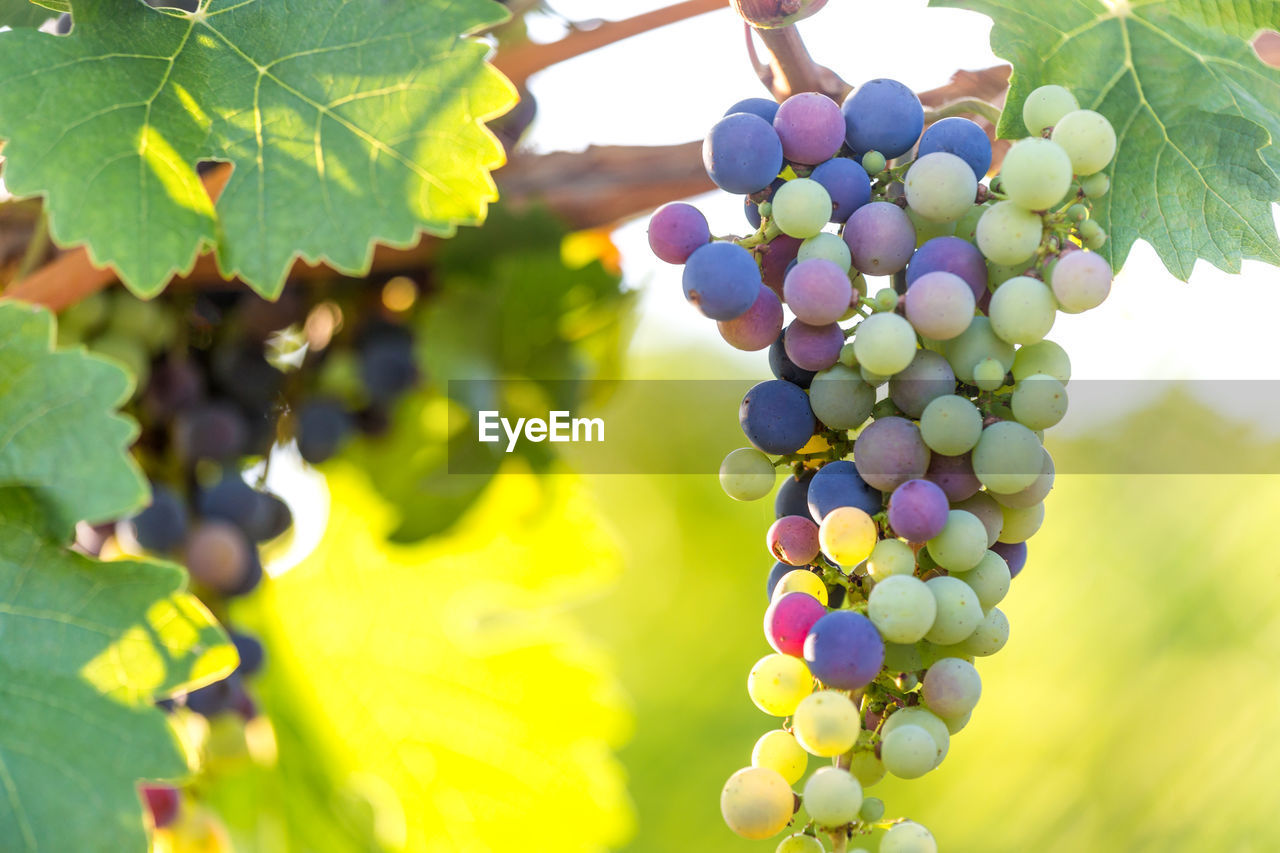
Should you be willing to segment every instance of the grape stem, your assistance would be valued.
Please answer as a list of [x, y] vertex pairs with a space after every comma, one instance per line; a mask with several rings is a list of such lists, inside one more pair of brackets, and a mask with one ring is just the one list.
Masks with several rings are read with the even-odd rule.
[[848, 837], [846, 832], [842, 829], [830, 833], [832, 844], [832, 853], [846, 853]]

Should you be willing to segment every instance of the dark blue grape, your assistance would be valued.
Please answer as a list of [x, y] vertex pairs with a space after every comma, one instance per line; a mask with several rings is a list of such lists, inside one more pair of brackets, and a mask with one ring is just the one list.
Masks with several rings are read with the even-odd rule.
[[766, 187], [778, 176], [783, 164], [782, 144], [771, 123], [751, 113], [735, 113], [720, 119], [705, 138], [703, 148], [703, 162], [707, 173], [718, 186], [730, 193], [754, 193]]
[[279, 497], [271, 493], [254, 491], [254, 505], [244, 528], [247, 535], [255, 542], [265, 542], [284, 534], [292, 525], [292, 514], [287, 504]]
[[976, 122], [960, 117], [948, 117], [940, 120], [929, 127], [920, 139], [917, 156], [922, 157], [930, 153], [941, 152], [950, 153], [961, 158], [970, 166], [978, 180], [982, 180], [990, 167], [992, 159], [992, 148], [986, 133]]
[[780, 561], [775, 563], [768, 573], [766, 584], [767, 599], [772, 600], [774, 590], [781, 579], [785, 575], [790, 571], [796, 569], [796, 567]]
[[161, 553], [172, 551], [181, 545], [187, 534], [188, 518], [185, 500], [164, 485], [152, 484], [152, 503], [132, 519], [134, 536], [140, 546], [152, 552]]
[[813, 469], [806, 468], [799, 477], [791, 475], [785, 477], [775, 496], [775, 517], [780, 518], [791, 515], [807, 516], [809, 514], [807, 498], [809, 484], [815, 473]]
[[802, 388], [784, 380], [775, 379], [759, 383], [747, 392], [740, 405], [739, 421], [745, 435], [752, 444], [765, 453], [786, 454], [799, 450], [813, 434], [816, 424], [808, 396]]
[[708, 318], [723, 321], [733, 320], [746, 312], [755, 301], [763, 284], [760, 269], [753, 255], [747, 250], [733, 243], [724, 241], [709, 243], [696, 249], [688, 258], [682, 276], [682, 286], [686, 299]]
[[850, 610], [839, 610], [827, 614], [814, 623], [804, 641], [803, 657], [813, 675], [826, 686], [839, 690], [857, 690], [869, 684], [875, 677], [883, 664], [885, 651], [883, 641], [877, 629], [867, 617]]
[[229, 631], [229, 636], [239, 655], [240, 662], [236, 672], [243, 677], [251, 677], [261, 670], [265, 654], [263, 645], [259, 640], [251, 635], [235, 631]]
[[787, 355], [785, 349], [785, 328], [777, 339], [769, 348], [768, 359], [771, 371], [776, 378], [787, 381], [807, 390], [817, 372], [805, 370], [795, 365]]
[[749, 113], [757, 116], [772, 125], [780, 104], [770, 99], [751, 97], [739, 101], [726, 110], [724, 114], [726, 116], [736, 113]]
[[225, 402], [214, 402], [194, 408], [179, 415], [175, 422], [175, 442], [181, 455], [189, 461], [204, 459], [223, 461], [234, 459], [242, 454], [247, 443], [249, 430], [244, 417], [237, 407]]
[[853, 462], [841, 460], [828, 463], [818, 470], [809, 483], [808, 492], [808, 509], [812, 518], [819, 523], [832, 510], [845, 506], [857, 507], [871, 515], [880, 512], [883, 502], [882, 494], [865, 482], [858, 472]]
[[234, 673], [229, 677], [197, 689], [187, 695], [186, 704], [191, 711], [206, 717], [211, 717], [232, 709], [239, 690], [239, 677]]
[[309, 401], [299, 407], [296, 414], [297, 422], [296, 438], [300, 454], [308, 462], [314, 465], [325, 461], [334, 456], [353, 429], [352, 419], [342, 404], [335, 399], [318, 398]]
[[819, 165], [811, 173], [810, 178], [823, 186], [828, 192], [834, 205], [831, 221], [838, 223], [846, 222], [851, 214], [857, 209], [871, 200], [871, 182], [866, 170], [859, 164], [849, 159], [837, 157]]
[[358, 350], [361, 376], [365, 388], [371, 399], [378, 403], [391, 403], [415, 386], [419, 378], [419, 374], [413, 350], [412, 340], [386, 335], [379, 335], [364, 342]]
[[923, 108], [917, 96], [905, 85], [895, 80], [881, 78], [872, 80], [859, 87], [847, 97], [842, 107], [846, 123], [846, 140], [850, 148], [859, 157], [868, 151], [876, 150], [889, 160], [908, 152], [920, 137], [924, 122]]
[[199, 491], [195, 503], [198, 514], [203, 518], [218, 519], [230, 522], [245, 530], [255, 525], [255, 516], [259, 510], [259, 494], [243, 480], [237, 472], [228, 468], [213, 486]]

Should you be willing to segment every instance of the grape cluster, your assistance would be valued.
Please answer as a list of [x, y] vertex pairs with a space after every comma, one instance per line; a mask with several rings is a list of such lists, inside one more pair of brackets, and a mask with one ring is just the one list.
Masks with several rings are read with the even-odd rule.
[[[684, 202], [664, 205], [651, 218], [648, 241], [659, 259], [683, 265], [684, 294], [739, 350], [767, 350], [774, 378], [749, 389], [738, 416], [750, 446], [731, 451], [719, 469], [722, 486], [736, 500], [756, 500], [773, 492], [778, 467], [791, 469], [775, 497], [776, 518], [765, 539], [775, 563], [768, 575], [764, 635], [773, 650], [752, 667], [746, 684], [750, 698], [763, 712], [786, 722], [757, 741], [748, 767], [732, 775], [722, 792], [722, 814], [731, 829], [748, 838], [767, 838], [785, 830], [802, 804], [811, 823], [779, 844], [778, 853], [822, 852], [821, 829], [842, 852], [851, 838], [881, 828], [880, 853], [928, 853], [938, 848], [930, 832], [915, 822], [884, 820], [884, 803], [863, 793], [887, 774], [914, 779], [936, 768], [968, 721], [982, 690], [974, 660], [997, 653], [1008, 640], [1009, 622], [998, 606], [1026, 561], [1026, 541], [1040, 528], [1055, 472], [1042, 435], [1065, 415], [1070, 364], [1064, 349], [1046, 338], [1058, 311], [1076, 313], [1098, 306], [1111, 290], [1112, 270], [1097, 252], [1106, 235], [1090, 215], [1091, 201], [1105, 193], [1117, 139], [1109, 123], [1057, 85], [1030, 94], [1022, 111], [1030, 136], [1014, 144], [991, 181], [992, 146], [979, 124], [950, 116], [928, 126], [918, 97], [896, 80], [866, 82], [840, 105], [821, 94], [803, 92], [779, 104], [756, 98], [735, 104], [712, 128], [702, 148], [708, 174], [724, 190], [741, 194], [754, 235], [714, 239], [701, 212]], [[833, 760], [810, 775], [796, 798], [811, 756]], [[870, 297], [867, 278], [892, 277]]]

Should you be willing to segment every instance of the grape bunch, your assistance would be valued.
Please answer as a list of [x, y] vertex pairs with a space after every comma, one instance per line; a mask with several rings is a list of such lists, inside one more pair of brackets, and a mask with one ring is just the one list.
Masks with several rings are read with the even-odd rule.
[[[1047, 338], [1058, 312], [1077, 313], [1098, 306], [1109, 293], [1113, 272], [1098, 250], [1107, 236], [1090, 214], [1092, 201], [1105, 193], [1117, 139], [1109, 122], [1057, 85], [1032, 91], [1022, 110], [1029, 137], [1014, 143], [991, 181], [992, 146], [981, 126], [957, 115], [926, 125], [922, 104], [901, 82], [877, 78], [858, 88], [841, 105], [819, 93], [798, 93], [782, 103], [752, 98], [732, 106], [704, 139], [704, 164], [718, 187], [743, 196], [751, 236], [714, 238], [698, 209], [676, 201], [654, 212], [648, 242], [659, 259], [683, 266], [684, 294], [734, 348], [767, 351], [773, 378], [753, 386], [740, 403], [739, 422], [751, 446], [729, 452], [719, 471], [729, 497], [753, 501], [772, 493], [779, 467], [789, 472], [778, 489], [766, 544], [775, 563], [768, 573], [764, 636], [772, 650], [750, 669], [746, 690], [758, 708], [783, 723], [758, 739], [749, 766], [732, 775], [721, 794], [722, 814], [733, 832], [758, 840], [781, 833], [803, 807], [809, 823], [779, 844], [777, 853], [820, 853], [823, 832], [838, 850], [878, 829], [880, 853], [929, 853], [938, 849], [932, 834], [917, 822], [885, 820], [883, 801], [863, 794], [887, 773], [910, 780], [938, 767], [975, 708], [983, 686], [974, 661], [1000, 651], [1009, 637], [1009, 621], [998, 606], [1027, 560], [1027, 540], [1040, 528], [1055, 469], [1042, 435], [1065, 415], [1070, 364], [1066, 351]], [[809, 775], [795, 795], [812, 757], [832, 760]], [[867, 280], [888, 277], [874, 292]]]

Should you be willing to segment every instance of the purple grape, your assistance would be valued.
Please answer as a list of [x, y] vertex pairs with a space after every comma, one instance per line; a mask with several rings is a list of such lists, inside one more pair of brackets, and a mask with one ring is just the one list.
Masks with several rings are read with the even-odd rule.
[[239, 677], [233, 673], [230, 677], [197, 689], [188, 694], [186, 698], [186, 705], [193, 712], [202, 716], [211, 717], [230, 710], [234, 705], [237, 689], [239, 685]]
[[966, 499], [955, 503], [952, 508], [968, 511], [982, 522], [988, 533], [988, 548], [995, 544], [1003, 526], [1004, 521], [1001, 506], [988, 493], [978, 492]]
[[1026, 542], [1014, 543], [1005, 543], [997, 542], [990, 548], [1005, 560], [1008, 565], [1011, 577], [1016, 577], [1024, 567], [1027, 559], [1027, 546]]
[[748, 113], [736, 113], [721, 118], [712, 128], [703, 143], [703, 162], [708, 175], [723, 190], [733, 193], [754, 193], [768, 186], [781, 171], [783, 163], [782, 145], [772, 125], [758, 116]]
[[871, 202], [860, 207], [851, 214], [844, 229], [843, 238], [850, 248], [855, 268], [867, 275], [877, 276], [890, 275], [904, 268], [915, 249], [916, 237], [914, 227], [906, 213], [895, 204], [888, 202]]
[[799, 262], [788, 272], [784, 280], [784, 292], [787, 304], [798, 319], [807, 324], [821, 326], [835, 323], [848, 311], [853, 292], [852, 284], [846, 272], [833, 262], [822, 258], [811, 258]]
[[242, 676], [251, 676], [260, 671], [265, 657], [264, 647], [258, 639], [248, 634], [228, 629], [229, 636], [239, 655], [240, 661], [239, 665], [235, 671]]
[[190, 461], [205, 459], [220, 461], [232, 459], [242, 454], [248, 439], [248, 426], [238, 408], [226, 402], [214, 402], [187, 411], [179, 415], [175, 422], [175, 443], [181, 456]]
[[775, 377], [793, 383], [807, 390], [817, 372], [803, 369], [794, 364], [786, 353], [785, 342], [785, 328], [769, 348], [768, 359], [770, 368]]
[[802, 242], [800, 239], [780, 234], [758, 249], [758, 253], [763, 281], [769, 287], [782, 299], [785, 275], [791, 264], [796, 261], [797, 255]]
[[187, 508], [184, 501], [173, 491], [164, 485], [152, 484], [152, 502], [132, 519], [134, 538], [146, 550], [158, 553], [168, 552], [178, 547], [186, 537], [188, 522]]
[[841, 327], [834, 322], [823, 326], [810, 325], [800, 320], [795, 320], [787, 326], [784, 344], [788, 358], [797, 366], [806, 370], [821, 371], [836, 364], [845, 340]]
[[869, 684], [875, 677], [883, 664], [885, 648], [879, 632], [868, 618], [850, 610], [838, 610], [824, 615], [814, 623], [804, 641], [803, 656], [812, 674], [828, 687], [840, 690], [857, 690]]
[[845, 121], [839, 105], [824, 94], [812, 92], [802, 92], [788, 97], [778, 108], [772, 123], [781, 141], [784, 156], [788, 161], [804, 165], [815, 165], [825, 162], [837, 153], [844, 141]]
[[808, 498], [808, 492], [809, 484], [815, 473], [813, 469], [805, 468], [799, 477], [792, 475], [785, 477], [775, 496], [775, 518], [779, 518], [789, 515], [809, 515]]
[[943, 271], [955, 274], [968, 284], [976, 300], [988, 295], [988, 273], [985, 259], [975, 245], [958, 237], [942, 236], [927, 240], [913, 255], [907, 268], [906, 277], [908, 288], [920, 277], [932, 272]]
[[782, 329], [784, 317], [781, 303], [777, 295], [770, 288], [760, 285], [756, 298], [751, 307], [742, 315], [732, 320], [718, 321], [717, 325], [722, 338], [732, 346], [740, 350], [749, 351], [757, 351], [770, 346], [778, 337]]
[[879, 151], [888, 161], [909, 151], [919, 138], [924, 124], [923, 108], [917, 96], [905, 85], [895, 80], [881, 78], [872, 80], [859, 87], [846, 98], [842, 107], [846, 125], [846, 142], [858, 157], [870, 150]]
[[659, 207], [649, 220], [648, 239], [650, 248], [659, 259], [672, 264], [684, 264], [695, 250], [710, 242], [711, 234], [705, 217], [696, 207], [682, 202], [672, 202]]
[[190, 359], [176, 359], [170, 358], [159, 364], [152, 371], [142, 400], [147, 413], [157, 420], [163, 421], [197, 404], [205, 397], [205, 376]]
[[827, 614], [827, 607], [812, 595], [804, 592], [790, 592], [771, 602], [764, 615], [764, 631], [767, 642], [779, 653], [800, 657], [803, 653], [805, 640], [815, 623]]
[[867, 483], [858, 472], [853, 462], [841, 460], [831, 462], [820, 468], [810, 481], [807, 494], [809, 511], [812, 518], [819, 523], [829, 512], [840, 507], [849, 506], [859, 508], [871, 516], [881, 511], [883, 499], [882, 494]]
[[759, 383], [747, 392], [740, 405], [739, 416], [740, 426], [751, 444], [763, 452], [773, 454], [788, 454], [799, 450], [813, 434], [816, 424], [807, 395], [800, 387], [789, 382], [775, 379]]
[[908, 366], [889, 380], [889, 394], [892, 401], [902, 412], [914, 418], [919, 418], [928, 404], [937, 397], [954, 393], [956, 386], [956, 379], [952, 368], [943, 356], [930, 350], [919, 349]]
[[830, 221], [843, 224], [855, 210], [868, 203], [871, 197], [871, 182], [866, 170], [859, 164], [847, 158], [837, 157], [819, 165], [813, 170], [809, 177], [823, 186], [831, 197], [834, 207], [833, 213]]
[[777, 559], [794, 566], [803, 566], [813, 561], [819, 553], [818, 527], [807, 512], [803, 515], [790, 515], [777, 519], [769, 528], [766, 535], [766, 543], [772, 555]]
[[919, 276], [910, 283], [902, 301], [906, 317], [922, 336], [936, 340], [949, 340], [962, 334], [972, 321], [976, 305], [976, 301], [969, 285], [965, 280], [950, 272], [939, 270]]
[[908, 480], [924, 478], [928, 469], [930, 454], [915, 423], [904, 418], [893, 416], [876, 419], [858, 435], [854, 445], [854, 463], [859, 473], [868, 484], [882, 491], [891, 491]]
[[917, 157], [922, 157], [930, 153], [941, 152], [950, 153], [965, 161], [971, 168], [979, 182], [985, 177], [992, 161], [992, 147], [986, 133], [976, 122], [960, 117], [948, 117], [938, 121], [925, 130], [919, 142]]
[[791, 571], [797, 568], [782, 562], [776, 562], [770, 570], [766, 580], [766, 594], [768, 600], [772, 600], [774, 591], [781, 578]]
[[682, 281], [686, 299], [708, 317], [715, 320], [732, 320], [748, 311], [756, 299], [762, 282], [759, 268], [750, 252], [730, 242], [713, 242], [696, 249], [689, 257], [685, 266]]
[[752, 97], [738, 101], [725, 111], [724, 116], [728, 116], [737, 113], [747, 113], [755, 115], [772, 124], [779, 107], [778, 103], [770, 99]]
[[981, 483], [974, 473], [970, 454], [966, 453], [960, 456], [945, 456], [941, 454], [932, 453], [926, 478], [940, 486], [950, 500], [956, 502], [964, 500], [981, 490]]
[[941, 532], [949, 517], [950, 504], [946, 495], [940, 487], [926, 479], [914, 479], [906, 482], [896, 488], [890, 497], [887, 510], [889, 523], [895, 533], [911, 542], [924, 542], [936, 536]]

